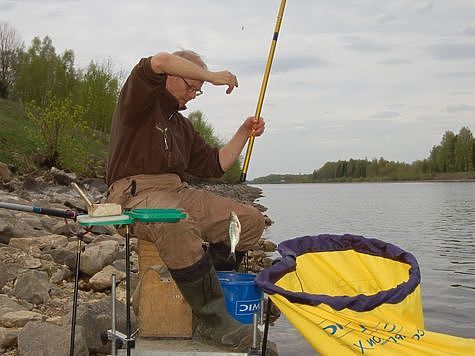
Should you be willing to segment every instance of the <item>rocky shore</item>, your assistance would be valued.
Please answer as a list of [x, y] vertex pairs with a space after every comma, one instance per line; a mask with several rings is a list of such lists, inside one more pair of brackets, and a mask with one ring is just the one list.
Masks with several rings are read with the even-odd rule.
[[[33, 356], [50, 355], [68, 355], [74, 280], [74, 270], [78, 245], [77, 234], [85, 230], [74, 221], [43, 215], [0, 208], [0, 354]], [[83, 238], [79, 286], [75, 355], [100, 355], [110, 353], [110, 345], [104, 345], [101, 340], [101, 332], [110, 328], [111, 308], [110, 296], [111, 274], [115, 273], [117, 277], [117, 324], [119, 330], [125, 331], [125, 240], [113, 227], [95, 227]], [[54, 168], [49, 171], [42, 171], [19, 177], [12, 174], [6, 165], [0, 163], [0, 202], [4, 202], [64, 210], [71, 209], [86, 209], [85, 203], [70, 186], [70, 182], [77, 182], [84, 190], [92, 202], [100, 203], [105, 199], [106, 187], [102, 179], [82, 179]], [[254, 202], [261, 194], [260, 189], [245, 185], [192, 183], [198, 188], [212, 191], [258, 207], [262, 212], [266, 209]], [[244, 264], [253, 272], [257, 272], [271, 264], [272, 260], [269, 256], [275, 251], [276, 245], [271, 241], [260, 239], [258, 244], [250, 251]], [[132, 290], [138, 282], [137, 240], [131, 238]], [[267, 225], [271, 224], [270, 219], [266, 217]]]

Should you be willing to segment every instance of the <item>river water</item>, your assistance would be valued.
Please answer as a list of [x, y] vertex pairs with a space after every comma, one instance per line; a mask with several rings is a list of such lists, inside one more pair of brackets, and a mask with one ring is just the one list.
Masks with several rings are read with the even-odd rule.
[[[304, 184], [255, 185], [263, 190], [263, 196], [258, 202], [268, 208], [267, 215], [275, 222], [266, 231], [264, 237], [277, 243], [295, 237], [328, 233], [340, 234], [347, 233], [372, 237], [394, 244], [415, 255], [421, 268], [422, 282], [421, 282], [425, 324], [427, 330], [463, 337], [475, 338], [475, 182], [406, 182], [401, 183]], [[281, 355], [313, 355], [316, 353], [283, 315], [270, 330], [269, 339], [277, 342]]]

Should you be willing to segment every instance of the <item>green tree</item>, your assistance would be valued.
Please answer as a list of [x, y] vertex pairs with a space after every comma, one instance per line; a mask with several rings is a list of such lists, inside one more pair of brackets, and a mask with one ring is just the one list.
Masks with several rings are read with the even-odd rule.
[[25, 103], [34, 101], [37, 105], [46, 106], [50, 97], [54, 97], [60, 101], [69, 97], [73, 97], [78, 83], [76, 70], [74, 68], [74, 54], [72, 50], [67, 50], [61, 55], [57, 55], [51, 39], [47, 36], [42, 41], [37, 37], [34, 38], [30, 47], [19, 55], [14, 86], [14, 94]]
[[82, 112], [82, 108], [73, 104], [69, 98], [60, 100], [49, 94], [45, 105], [39, 106], [33, 101], [26, 104], [26, 113], [33, 125], [33, 130], [29, 133], [38, 145], [37, 149], [42, 157], [41, 164], [50, 167], [54, 166], [79, 171], [81, 171], [81, 160], [85, 159], [79, 143], [86, 137], [87, 125], [81, 120]]
[[470, 171], [474, 169], [473, 162], [473, 142], [474, 138], [469, 128], [465, 127], [462, 127], [457, 136], [454, 146], [455, 166], [455, 170], [461, 172], [466, 172]]
[[215, 135], [213, 126], [207, 122], [204, 115], [201, 111], [198, 110], [191, 113], [188, 118], [192, 123], [194, 127], [208, 144], [214, 147], [218, 147], [222, 146], [222, 141]]
[[378, 161], [375, 157], [371, 162], [368, 163], [367, 176], [369, 178], [375, 178], [379, 176], [379, 170]]
[[435, 144], [430, 152], [429, 161], [430, 172], [440, 172], [439, 166], [439, 162], [441, 161], [440, 157], [440, 153], [441, 147]]
[[[215, 135], [213, 126], [207, 122], [204, 115], [201, 111], [194, 111], [187, 117], [192, 123], [195, 129], [203, 138], [208, 144], [214, 147], [223, 147], [223, 142]], [[225, 182], [235, 183], [239, 182], [241, 170], [240, 171], [241, 163], [241, 158], [239, 157], [229, 170], [219, 179]]]
[[116, 104], [119, 91], [119, 80], [117, 75], [113, 73], [111, 61], [107, 61], [102, 64], [98, 64], [91, 61], [86, 71], [82, 72], [80, 76], [78, 104], [84, 107], [84, 119], [89, 125], [94, 132], [99, 132], [104, 140], [106, 134], [110, 131], [111, 120]]
[[438, 156], [438, 167], [441, 172], [451, 172], [455, 171], [455, 147], [456, 137], [454, 133], [448, 130], [444, 135], [441, 142], [439, 155]]
[[327, 180], [331, 180], [337, 178], [337, 174], [338, 164], [337, 162], [326, 162], [324, 165], [313, 174], [313, 179], [316, 181], [323, 180], [323, 181]]

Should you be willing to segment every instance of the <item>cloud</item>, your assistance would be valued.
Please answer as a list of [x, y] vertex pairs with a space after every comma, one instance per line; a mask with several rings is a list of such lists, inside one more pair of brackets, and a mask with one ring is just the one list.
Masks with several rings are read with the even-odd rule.
[[[9, 1], [3, 2], [0, 1], [0, 11], [7, 11], [12, 9], [15, 7], [15, 3], [13, 1]], [[0, 18], [0, 22], [9, 22], [8, 19], [4, 19]]]
[[475, 58], [475, 44], [455, 43], [446, 43], [442, 44], [437, 44], [430, 47], [429, 48], [430, 53], [436, 58], [446, 60], [451, 60], [468, 59]]
[[387, 50], [387, 47], [381, 44], [366, 38], [364, 38], [353, 36], [344, 36], [345, 45], [344, 46], [354, 51], [365, 52], [382, 52]]
[[472, 92], [468, 91], [456, 91], [448, 93], [451, 95], [458, 96], [467, 96], [472, 95]]
[[475, 26], [470, 26], [472, 27], [467, 27], [463, 32], [463, 34], [471, 36], [475, 36]]
[[414, 8], [416, 12], [421, 14], [431, 12], [434, 6], [434, 5], [433, 1], [427, 1], [427, 2], [416, 4]]
[[470, 112], [475, 111], [475, 106], [471, 105], [463, 104], [458, 104], [456, 105], [448, 105], [446, 109], [447, 112]]
[[[316, 68], [329, 65], [327, 61], [317, 56], [292, 56], [288, 55], [286, 56], [279, 56], [278, 58], [274, 57], [272, 68], [272, 73], [288, 73], [297, 70]], [[249, 58], [247, 59], [239, 58], [239, 60], [231, 60], [223, 59], [220, 63], [221, 66], [232, 68], [241, 75], [249, 75], [262, 74], [265, 68], [267, 57], [265, 58], [260, 57], [253, 59]]]
[[435, 77], [453, 79], [473, 79], [474, 76], [475, 78], [475, 71], [450, 71], [448, 72], [444, 72], [436, 74]]
[[370, 118], [381, 119], [387, 119], [399, 117], [402, 115], [398, 112], [392, 111], [382, 111], [370, 116]]
[[389, 60], [384, 60], [380, 62], [381, 64], [391, 66], [409, 65], [414, 63], [413, 61], [406, 59], [387, 59]]
[[316, 56], [304, 56], [300, 57], [287, 57], [281, 58], [276, 62], [274, 68], [273, 66], [273, 71], [277, 73], [282, 73], [289, 72], [295, 70], [315, 68], [326, 66], [329, 65], [327, 61]]
[[377, 21], [384, 24], [384, 23], [393, 22], [398, 20], [398, 17], [392, 14], [382, 14], [377, 17]]

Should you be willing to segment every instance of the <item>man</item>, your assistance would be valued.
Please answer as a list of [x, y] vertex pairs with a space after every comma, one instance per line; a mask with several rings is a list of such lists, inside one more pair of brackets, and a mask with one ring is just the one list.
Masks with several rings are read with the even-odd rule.
[[[187, 218], [177, 223], [133, 224], [133, 236], [154, 241], [161, 257], [179, 288], [199, 320], [195, 333], [218, 344], [232, 347], [237, 350], [245, 350], [251, 343], [251, 327], [237, 322], [227, 313], [222, 290], [217, 279], [215, 269], [229, 270], [236, 269], [246, 251], [254, 245], [262, 234], [264, 227], [264, 218], [257, 209], [207, 192], [190, 188], [182, 181], [187, 173], [200, 177], [219, 177], [236, 161], [250, 135], [259, 136], [264, 132], [264, 120], [250, 117], [243, 122], [229, 142], [221, 148], [209, 147], [193, 128], [189, 120], [182, 116], [178, 111], [185, 109], [187, 103], [202, 93], [203, 82], [227, 86], [226, 94], [230, 94], [238, 84], [236, 76], [228, 71], [210, 72], [203, 61], [196, 53], [187, 50], [173, 53], [160, 53], [148, 58], [144, 58], [135, 66], [122, 89], [113, 119], [107, 166], [106, 180], [109, 187], [108, 201], [121, 204], [125, 208], [182, 208], [187, 214]], [[228, 258], [228, 220], [231, 211], [235, 211], [241, 223], [241, 237], [236, 249], [236, 262], [232, 264]], [[206, 252], [202, 246], [204, 240], [210, 244]]]

